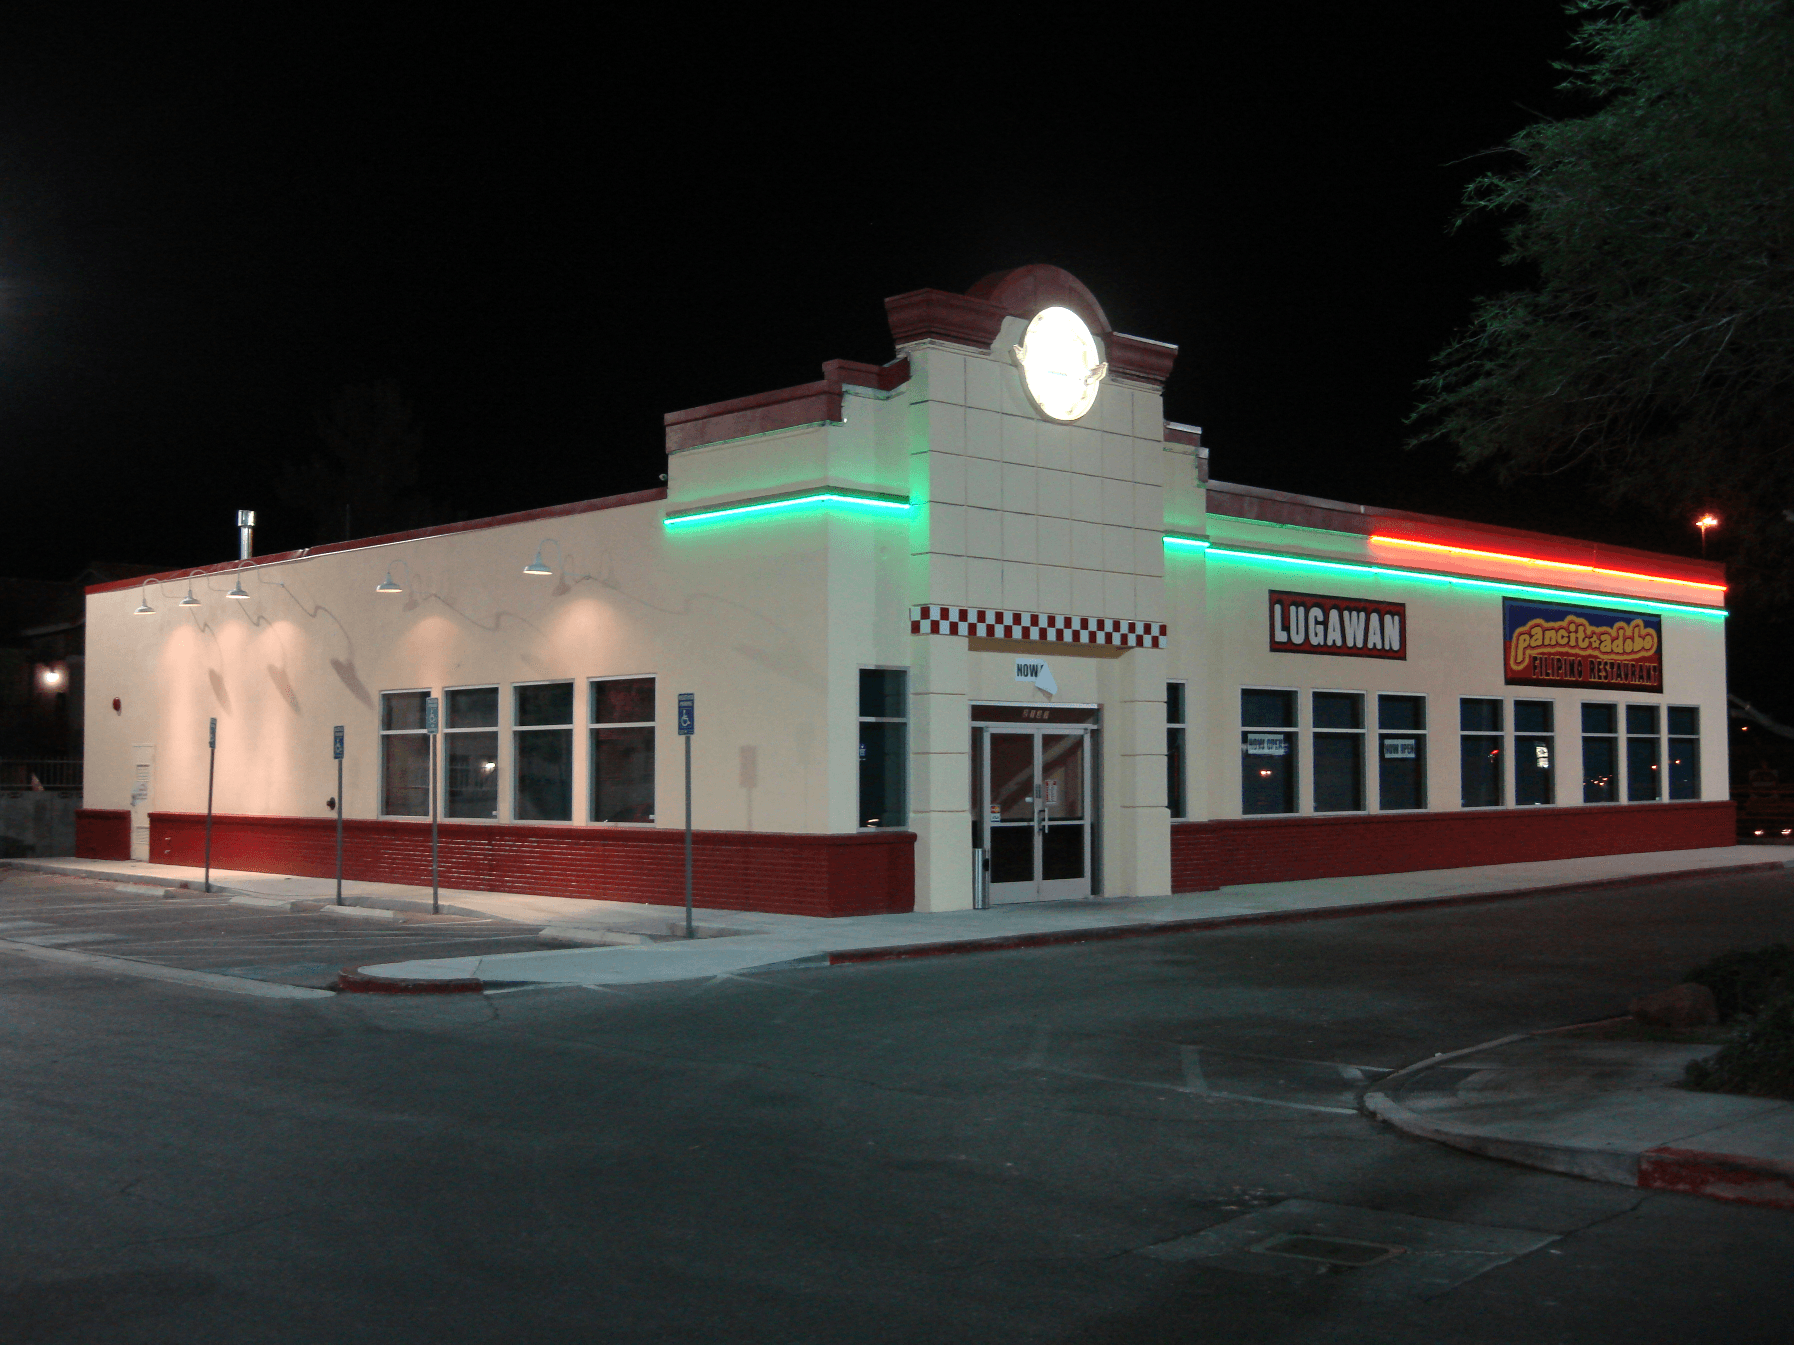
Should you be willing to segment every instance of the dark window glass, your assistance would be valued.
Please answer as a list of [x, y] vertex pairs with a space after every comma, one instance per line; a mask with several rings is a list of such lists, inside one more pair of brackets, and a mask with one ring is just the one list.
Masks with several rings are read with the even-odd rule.
[[1168, 724], [1186, 724], [1186, 685], [1179, 682], [1167, 683], [1167, 693], [1166, 700], [1167, 712], [1166, 716]]
[[1582, 731], [1587, 734], [1617, 734], [1617, 708], [1612, 704], [1585, 704], [1581, 707], [1582, 713]]
[[[1514, 742], [1515, 801], [1517, 805], [1548, 805], [1554, 803], [1555, 740], [1552, 736], [1516, 734]], [[1516, 705], [1516, 726], [1519, 727], [1519, 710], [1523, 702]]]
[[1291, 691], [1245, 689], [1241, 692], [1241, 727], [1295, 728], [1296, 724], [1295, 692]]
[[[1615, 802], [1618, 798], [1618, 768], [1617, 739], [1612, 737], [1584, 737], [1583, 742], [1583, 802], [1588, 803]], [[1610, 706], [1585, 708], [1603, 708], [1611, 710]]]
[[1465, 732], [1500, 732], [1502, 728], [1502, 702], [1497, 699], [1465, 698], [1460, 701], [1460, 729]]
[[1656, 706], [1644, 705], [1628, 705], [1626, 709], [1626, 731], [1628, 735], [1655, 736], [1658, 731], [1658, 711]]
[[[463, 731], [444, 734], [443, 749], [445, 768], [445, 817], [496, 819], [498, 787], [498, 735], [496, 731]], [[451, 711], [458, 693], [449, 692]], [[496, 711], [496, 693], [494, 689], [492, 708]]]
[[1313, 741], [1314, 808], [1316, 812], [1359, 811], [1363, 809], [1363, 735], [1316, 732]]
[[1291, 813], [1296, 812], [1295, 733], [1246, 732], [1242, 734], [1242, 812], [1247, 815]]
[[1330, 728], [1344, 728], [1355, 729], [1363, 727], [1363, 697], [1360, 693], [1318, 692], [1313, 693], [1313, 727], [1317, 729]]
[[1426, 738], [1421, 735], [1382, 734], [1379, 738], [1379, 807], [1383, 810], [1420, 809], [1426, 807], [1425, 782]]
[[383, 731], [423, 730], [425, 723], [425, 703], [429, 693], [425, 691], [382, 693], [382, 718], [381, 727]]
[[[600, 727], [591, 729], [591, 782], [590, 805], [591, 821], [617, 823], [649, 823], [655, 820], [655, 729], [650, 726], [634, 727]], [[652, 712], [650, 684], [648, 709]]]
[[906, 690], [907, 673], [903, 670], [861, 669], [859, 676], [859, 717], [866, 718], [907, 719]]
[[1694, 737], [1699, 735], [1699, 707], [1669, 707], [1667, 714], [1668, 722], [1668, 732], [1673, 735]]
[[1502, 802], [1501, 736], [1464, 734], [1460, 740], [1462, 806], [1466, 808], [1500, 806]]
[[573, 717], [573, 686], [571, 682], [515, 686], [516, 710], [514, 727], [571, 725]]
[[1425, 714], [1425, 701], [1423, 697], [1399, 695], [1380, 695], [1378, 699], [1378, 727], [1385, 730], [1422, 730], [1426, 729]]
[[515, 780], [514, 817], [518, 820], [571, 821], [572, 772], [572, 729], [535, 729], [514, 732]]
[[496, 728], [498, 721], [498, 689], [494, 687], [451, 689], [446, 692], [446, 720], [444, 726], [448, 730]]
[[1700, 775], [1699, 740], [1695, 738], [1670, 738], [1669, 743], [1669, 799], [1674, 800], [1691, 800], [1700, 798]]
[[908, 824], [905, 786], [907, 724], [862, 722], [859, 726], [859, 823], [861, 827], [900, 828]]
[[655, 719], [655, 680], [651, 677], [594, 681], [591, 685], [591, 722], [595, 724], [621, 723], [626, 724], [652, 724]]
[[382, 751], [381, 810], [383, 815], [424, 817], [429, 815], [430, 736], [421, 732], [382, 735]]
[[1178, 726], [1167, 728], [1167, 802], [1170, 816], [1175, 819], [1187, 818], [1187, 805], [1185, 795], [1185, 727]]
[[1626, 795], [1628, 801], [1655, 801], [1661, 797], [1659, 762], [1659, 741], [1654, 737], [1629, 737], [1626, 741], [1627, 774]]
[[1553, 703], [1548, 701], [1532, 701], [1516, 700], [1513, 708], [1515, 732], [1522, 733], [1548, 734], [1554, 731]]

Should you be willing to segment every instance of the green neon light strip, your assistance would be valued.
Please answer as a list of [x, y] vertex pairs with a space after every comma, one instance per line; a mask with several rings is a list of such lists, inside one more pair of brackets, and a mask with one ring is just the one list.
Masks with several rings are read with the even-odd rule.
[[706, 522], [744, 515], [825, 505], [861, 507], [885, 513], [909, 511], [908, 501], [829, 492], [816, 492], [809, 494], [698, 512], [665, 518], [664, 523], [668, 528], [695, 523]]
[[1212, 548], [1212, 543], [1206, 539], [1190, 538], [1172, 534], [1166, 534], [1163, 539], [1166, 546], [1181, 546], [1205, 550]]
[[1444, 575], [1405, 568], [1286, 557], [1209, 545], [1209, 555], [1291, 567], [1342, 571], [1388, 577], [1393, 579], [1488, 589], [1519, 595], [1534, 595], [1557, 599], [1569, 597], [1610, 606], [1616, 599], [1635, 602], [1654, 609], [1725, 620], [1728, 614], [1724, 609], [1661, 602], [1624, 595], [1604, 594]]

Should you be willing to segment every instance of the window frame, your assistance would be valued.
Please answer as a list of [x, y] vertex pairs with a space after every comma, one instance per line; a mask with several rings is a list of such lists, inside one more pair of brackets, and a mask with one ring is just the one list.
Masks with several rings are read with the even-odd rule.
[[[1377, 719], [1376, 736], [1378, 777], [1376, 812], [1415, 813], [1431, 810], [1430, 791], [1431, 758], [1429, 736], [1432, 718], [1429, 693], [1420, 692], [1401, 692], [1379, 691], [1374, 694]], [[1382, 761], [1384, 738], [1414, 737], [1418, 739], [1420, 802], [1413, 808], [1386, 808], [1383, 803]], [[1381, 702], [1386, 698], [1420, 701], [1422, 725], [1420, 729], [1383, 729], [1382, 724]]]
[[[1236, 722], [1241, 750], [1239, 758], [1241, 765], [1234, 794], [1241, 817], [1287, 817], [1304, 815], [1302, 785], [1305, 773], [1301, 768], [1303, 745], [1302, 711], [1303, 707], [1302, 688], [1252, 683], [1238, 685], [1235, 690]], [[1287, 787], [1292, 807], [1274, 812], [1247, 812], [1245, 808], [1245, 739], [1254, 729], [1285, 734], [1292, 740], [1286, 757], [1291, 778]], [[1272, 692], [1288, 696], [1293, 707], [1292, 724], [1288, 726], [1245, 725], [1243, 697], [1248, 692]]]
[[[430, 804], [432, 800], [427, 796], [424, 811], [419, 814], [386, 813], [387, 741], [389, 737], [414, 736], [426, 738], [430, 736], [425, 728], [390, 730], [385, 728], [385, 698], [390, 695], [424, 695], [426, 699], [436, 694], [434, 687], [381, 689], [378, 728], [380, 752], [378, 765], [379, 771], [376, 781], [377, 809], [376, 817], [380, 820], [429, 822], [430, 816]], [[426, 764], [425, 775], [427, 791], [434, 788], [433, 773]]]
[[[593, 676], [585, 678], [586, 743], [587, 753], [584, 773], [586, 795], [583, 815], [586, 824], [595, 826], [657, 828], [659, 772], [657, 768], [660, 742], [657, 720], [662, 707], [657, 673], [632, 673], [625, 674]], [[607, 728], [646, 728], [650, 730], [651, 789], [653, 797], [648, 821], [643, 822], [602, 820], [591, 816], [597, 804], [596, 775], [598, 767], [597, 732]], [[594, 689], [598, 684], [616, 681], [650, 681], [653, 685], [655, 719], [648, 721], [599, 721], [594, 718]]]
[[[863, 794], [863, 778], [856, 776], [855, 819], [857, 832], [907, 831], [911, 829], [911, 775], [909, 764], [911, 742], [909, 709], [911, 668], [906, 665], [856, 664], [855, 694], [856, 751], [864, 747], [862, 726], [868, 723], [902, 725], [902, 748], [898, 755], [901, 777], [896, 789], [904, 812], [902, 822], [892, 825], [866, 826], [861, 822], [866, 810]], [[900, 673], [903, 677], [902, 705], [906, 712], [902, 717], [859, 715], [861, 676], [867, 672]], [[861, 756], [856, 762], [856, 773], [860, 768]]]
[[[1580, 774], [1582, 779], [1582, 804], [1589, 806], [1607, 806], [1624, 802], [1623, 777], [1624, 762], [1621, 747], [1623, 735], [1622, 701], [1578, 700], [1578, 725], [1581, 748]], [[1588, 799], [1588, 757], [1587, 744], [1592, 740], [1608, 742], [1613, 748], [1613, 762], [1610, 799]], [[1607, 707], [1614, 712], [1614, 726], [1612, 733], [1590, 733], [1586, 726], [1586, 708], [1593, 706]]]
[[[1310, 726], [1309, 813], [1320, 816], [1338, 816], [1369, 812], [1366, 774], [1369, 697], [1372, 693], [1359, 689], [1321, 687], [1308, 689], [1308, 705]], [[1358, 750], [1356, 790], [1358, 807], [1345, 809], [1321, 809], [1316, 793], [1321, 783], [1316, 756], [1322, 736], [1333, 738], [1356, 738]], [[1314, 698], [1324, 695], [1348, 696], [1357, 698], [1359, 725], [1357, 729], [1320, 727]]]
[[[557, 677], [509, 683], [509, 698], [512, 765], [509, 770], [510, 804], [510, 820], [514, 825], [572, 826], [579, 814], [579, 763], [577, 759], [577, 717], [576, 690], [579, 678]], [[569, 804], [567, 818], [520, 818], [515, 814], [520, 793], [517, 776], [523, 760], [515, 736], [520, 733], [546, 733], [565, 732], [568, 736]], [[525, 687], [565, 685], [569, 688], [570, 720], [567, 724], [544, 725], [517, 725], [517, 692]]]
[[[1166, 712], [1167, 807], [1172, 821], [1188, 820], [1189, 773], [1188, 740], [1189, 688], [1188, 679], [1167, 679]], [[1181, 688], [1181, 717], [1173, 721], [1171, 715], [1171, 687]]]
[[[1664, 732], [1666, 718], [1661, 702], [1621, 702], [1622, 711], [1620, 727], [1624, 748], [1622, 759], [1624, 770], [1624, 786], [1622, 803], [1660, 803], [1666, 800]], [[1647, 777], [1652, 781], [1654, 791], [1649, 798], [1633, 798], [1632, 743], [1652, 743], [1654, 750], [1653, 775]], [[1635, 708], [1652, 711], [1654, 730], [1648, 734], [1634, 734], [1631, 730], [1631, 713]]]
[[[1558, 806], [1559, 761], [1557, 738], [1556, 698], [1534, 696], [1512, 697], [1509, 713], [1511, 743], [1512, 807]], [[1548, 744], [1548, 784], [1550, 797], [1542, 802], [1522, 802], [1520, 785], [1522, 769], [1519, 744], [1523, 738], [1532, 742], [1543, 738]], [[1522, 731], [1518, 723], [1520, 705], [1547, 705], [1550, 728], [1546, 732]]]
[[[501, 821], [505, 802], [503, 797], [506, 771], [503, 755], [505, 742], [503, 721], [505, 700], [503, 683], [482, 683], [441, 687], [439, 735], [443, 738], [438, 748], [438, 782], [441, 816], [444, 821], [496, 824]], [[448, 781], [450, 751], [449, 736], [489, 732], [495, 736], [495, 794], [493, 812], [490, 817], [452, 815], [447, 811], [450, 796]], [[496, 698], [495, 723], [491, 727], [457, 729], [449, 727], [449, 705], [452, 692], [492, 689]]]
[[[1688, 704], [1664, 706], [1666, 784], [1670, 787], [1665, 794], [1665, 802], [1683, 802], [1700, 801], [1703, 795], [1701, 744], [1702, 740], [1700, 706]], [[1679, 796], [1674, 792], [1675, 772], [1674, 753], [1677, 742], [1693, 744], [1693, 794]], [[1692, 735], [1674, 733], [1670, 727], [1670, 716], [1681, 709], [1693, 713], [1695, 731]]]
[[[1467, 803], [1464, 748], [1466, 739], [1496, 740], [1498, 754], [1510, 755], [1508, 746], [1510, 731], [1508, 726], [1511, 719], [1505, 696], [1459, 695], [1459, 768], [1460, 781], [1458, 806], [1460, 810], [1498, 809], [1508, 807], [1507, 784], [1508, 767], [1499, 761], [1493, 774], [1498, 797], [1491, 803]], [[1500, 726], [1494, 730], [1463, 728], [1464, 707], [1467, 702], [1489, 703], [1495, 705], [1500, 715]]]

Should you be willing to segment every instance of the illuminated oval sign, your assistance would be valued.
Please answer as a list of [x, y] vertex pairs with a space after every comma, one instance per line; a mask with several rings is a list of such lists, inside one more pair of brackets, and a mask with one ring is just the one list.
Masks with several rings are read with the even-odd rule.
[[1100, 356], [1095, 339], [1079, 315], [1064, 307], [1048, 307], [1036, 315], [1028, 325], [1022, 344], [1013, 348], [1028, 391], [1038, 408], [1048, 417], [1060, 421], [1074, 421], [1085, 415], [1093, 404], [1107, 367]]

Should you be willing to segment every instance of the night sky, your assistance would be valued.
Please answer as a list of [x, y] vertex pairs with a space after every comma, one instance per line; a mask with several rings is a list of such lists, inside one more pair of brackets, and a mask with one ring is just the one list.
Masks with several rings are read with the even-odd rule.
[[882, 299], [923, 285], [961, 291], [987, 272], [1044, 260], [1087, 282], [1117, 328], [1182, 347], [1165, 401], [1169, 418], [1202, 425], [1218, 478], [1690, 553], [1693, 529], [1604, 512], [1576, 487], [1499, 489], [1453, 472], [1448, 450], [1403, 451], [1415, 383], [1479, 295], [1509, 285], [1493, 224], [1447, 231], [1464, 185], [1523, 124], [1579, 106], [1554, 91], [1573, 22], [1555, 0], [1476, 5], [1381, 4], [996, 10], [988, 27], [952, 7], [794, 12], [667, 10], [668, 20], [406, 19], [278, 24], [259, 11], [234, 26], [100, 23], [77, 14], [6, 26], [0, 45], [0, 426], [11, 502], [0, 574], [66, 578], [91, 559], [183, 566], [231, 557], [235, 508], [258, 509], [258, 552], [329, 540], [277, 497], [280, 466], [314, 451], [316, 413], [342, 384], [394, 379], [417, 410], [431, 494], [446, 517], [474, 517], [657, 485], [664, 412], [815, 379], [825, 358], [891, 359]]

